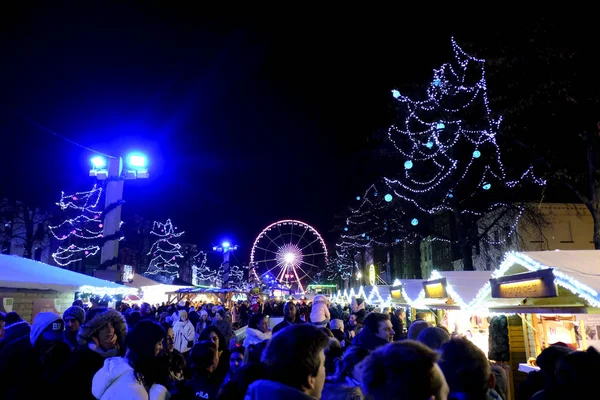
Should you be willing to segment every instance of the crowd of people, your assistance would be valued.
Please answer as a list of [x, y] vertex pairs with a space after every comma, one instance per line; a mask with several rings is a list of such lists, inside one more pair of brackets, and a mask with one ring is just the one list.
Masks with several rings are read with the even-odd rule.
[[[0, 399], [33, 399], [54, 396], [69, 399], [240, 399], [307, 399], [508, 400], [508, 379], [504, 369], [490, 362], [482, 351], [466, 338], [452, 333], [442, 326], [432, 326], [418, 312], [413, 321], [406, 321], [405, 309], [383, 310], [369, 308], [359, 299], [355, 299], [349, 308], [329, 303], [326, 298], [317, 296], [312, 302], [303, 301], [238, 303], [229, 309], [211, 304], [143, 305], [130, 307], [122, 303], [117, 311], [96, 303], [87, 310], [78, 300], [61, 315], [50, 312], [37, 313], [31, 325], [14, 312], [0, 316], [4, 323], [4, 336], [0, 343]], [[539, 357], [540, 372], [534, 373], [516, 390], [517, 400], [545, 400], [575, 398], [595, 398], [591, 379], [600, 365], [600, 355], [592, 348], [585, 352], [575, 351], [558, 344], [546, 348]], [[270, 330], [269, 315], [283, 315], [283, 319]]]

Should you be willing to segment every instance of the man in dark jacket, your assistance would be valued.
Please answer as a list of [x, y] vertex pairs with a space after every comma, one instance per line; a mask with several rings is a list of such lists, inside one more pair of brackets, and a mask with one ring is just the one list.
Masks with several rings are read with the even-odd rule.
[[284, 306], [284, 320], [278, 324], [273, 328], [272, 333], [274, 334], [286, 327], [293, 324], [303, 323], [297, 316], [297, 308], [293, 301], [288, 301]]
[[356, 346], [365, 348], [369, 350], [373, 350], [386, 344], [393, 341], [394, 335], [395, 333], [388, 314], [372, 312], [365, 317], [363, 324], [363, 328], [353, 341], [353, 345]]
[[404, 308], [400, 307], [395, 309], [393, 314], [391, 318], [392, 325], [395, 333], [394, 337], [394, 341], [398, 341], [406, 338], [406, 335], [404, 333], [404, 324], [405, 312]]

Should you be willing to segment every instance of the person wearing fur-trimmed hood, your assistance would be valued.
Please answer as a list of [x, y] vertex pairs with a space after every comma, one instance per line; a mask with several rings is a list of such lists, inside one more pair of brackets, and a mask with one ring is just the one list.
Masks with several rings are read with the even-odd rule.
[[69, 387], [72, 393], [77, 393], [77, 399], [95, 399], [91, 392], [92, 380], [97, 371], [103, 366], [106, 359], [113, 357], [122, 357], [125, 353], [125, 340], [127, 329], [124, 317], [117, 310], [102, 308], [97, 308], [89, 311], [77, 335], [78, 346], [73, 352], [68, 364], [61, 372], [58, 387]]

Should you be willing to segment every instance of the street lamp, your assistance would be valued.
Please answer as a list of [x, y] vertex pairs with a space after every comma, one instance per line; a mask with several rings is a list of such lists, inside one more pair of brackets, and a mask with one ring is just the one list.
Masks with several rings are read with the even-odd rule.
[[123, 184], [124, 180], [138, 179], [144, 179], [149, 177], [148, 168], [148, 160], [146, 156], [140, 153], [132, 153], [127, 156], [127, 163], [126, 168], [123, 168], [123, 158], [100, 155], [95, 156], [91, 159], [92, 167], [88, 175], [95, 177], [100, 181], [106, 180], [105, 197], [105, 203], [103, 227], [103, 237], [105, 241], [102, 248], [100, 269], [116, 266], [118, 259], [118, 253], [119, 241], [122, 236], [120, 231], [121, 221], [121, 209], [123, 190]]
[[230, 256], [231, 252], [237, 250], [238, 246], [237, 245], [233, 245], [228, 241], [223, 241], [220, 246], [213, 246], [213, 251], [223, 253], [223, 288], [228, 288], [230, 281], [229, 277], [230, 269]]

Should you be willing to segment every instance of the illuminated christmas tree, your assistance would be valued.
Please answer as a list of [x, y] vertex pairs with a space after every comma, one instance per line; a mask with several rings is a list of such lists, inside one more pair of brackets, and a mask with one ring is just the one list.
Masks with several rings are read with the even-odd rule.
[[100, 207], [100, 200], [102, 193], [102, 187], [96, 185], [89, 191], [66, 195], [63, 191], [60, 200], [56, 203], [63, 212], [74, 215], [57, 225], [48, 227], [54, 238], [61, 243], [52, 256], [58, 266], [66, 266], [97, 254], [100, 250], [99, 241], [102, 236], [103, 227], [102, 222], [102, 211]]
[[181, 251], [181, 246], [177, 241], [185, 232], [176, 232], [177, 228], [174, 226], [169, 218], [164, 224], [156, 221], [153, 224], [153, 228], [150, 234], [156, 236], [157, 239], [149, 251], [148, 255], [152, 257], [147, 270], [144, 275], [167, 284], [171, 284], [175, 278], [179, 277], [179, 267], [177, 260], [184, 257]]
[[337, 284], [341, 281], [345, 288], [347, 282], [350, 278], [352, 276], [355, 265], [354, 261], [351, 256], [347, 252], [337, 249], [334, 256], [329, 255], [325, 268], [317, 272], [314, 279], [317, 283], [324, 284]]
[[229, 287], [233, 289], [241, 290], [245, 290], [248, 285], [247, 273], [248, 267], [244, 266], [234, 265], [230, 267], [230, 271], [229, 276], [230, 280]]
[[207, 253], [199, 250], [198, 254], [194, 255], [192, 261], [192, 285], [196, 286], [201, 284], [206, 280], [205, 273], [208, 269], [207, 264]]
[[401, 119], [388, 129], [388, 138], [400, 157], [403, 171], [394, 178], [385, 178], [390, 202], [400, 202], [394, 207], [403, 211], [403, 226], [413, 227], [413, 231], [435, 236], [436, 232], [430, 229], [434, 217], [444, 212], [453, 213], [456, 233], [452, 239], [440, 235], [438, 239], [452, 241], [460, 246], [465, 270], [473, 269], [471, 248], [481, 240], [487, 240], [487, 233], [499, 223], [513, 227], [503, 237], [511, 237], [524, 208], [516, 202], [513, 191], [524, 177], [529, 177], [539, 184], [545, 183], [533, 176], [531, 167], [522, 174], [518, 180], [509, 180], [502, 162], [500, 150], [496, 138], [502, 118], [493, 116], [488, 102], [484, 60], [475, 58], [467, 54], [452, 40], [454, 60], [433, 71], [433, 77], [422, 100], [416, 100], [395, 90], [391, 92], [401, 108]]

